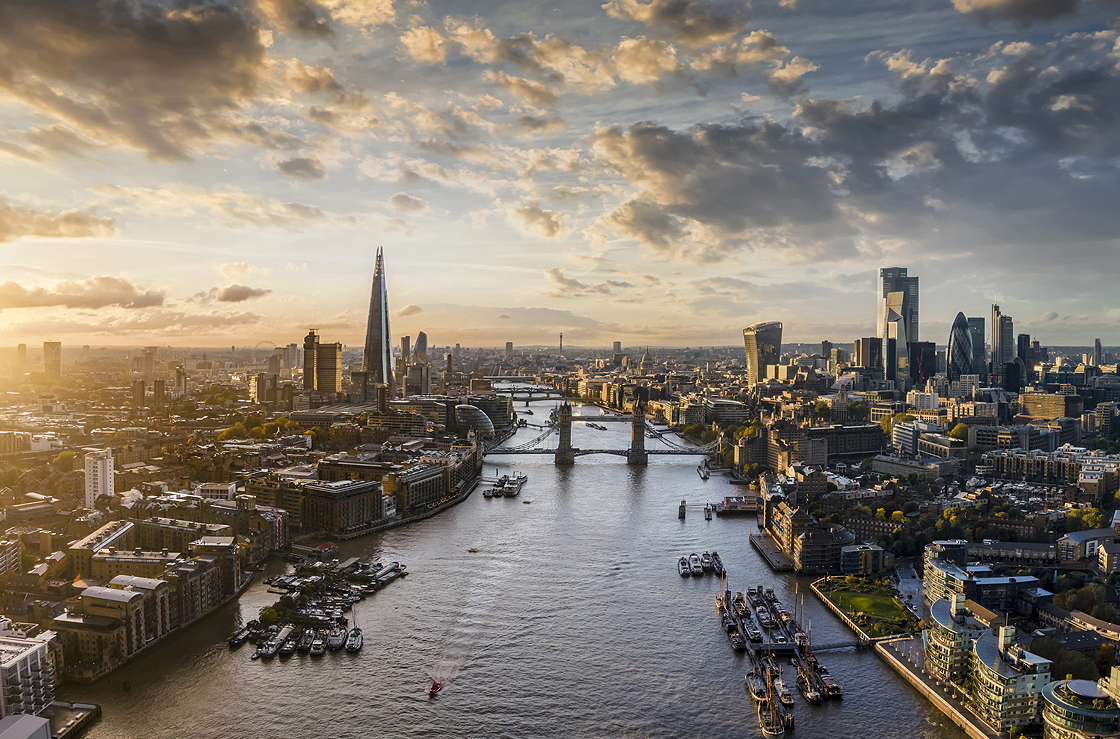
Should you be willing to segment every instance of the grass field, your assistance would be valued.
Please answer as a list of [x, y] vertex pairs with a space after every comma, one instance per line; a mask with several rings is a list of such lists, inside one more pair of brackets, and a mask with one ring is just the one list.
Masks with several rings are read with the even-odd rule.
[[842, 609], [853, 613], [863, 612], [873, 617], [886, 618], [895, 618], [901, 615], [909, 615], [900, 602], [892, 596], [873, 593], [856, 593], [845, 591], [838, 591], [830, 594], [830, 599]]

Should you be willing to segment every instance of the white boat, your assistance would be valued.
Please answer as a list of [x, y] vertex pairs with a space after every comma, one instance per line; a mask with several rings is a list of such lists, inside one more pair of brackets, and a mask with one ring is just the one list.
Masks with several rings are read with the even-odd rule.
[[695, 553], [690, 554], [688, 559], [690, 567], [691, 575], [698, 577], [703, 576], [704, 572], [700, 557], [701, 556]]
[[527, 479], [527, 476], [521, 473], [517, 473], [512, 477], [506, 479], [502, 492], [505, 497], [514, 497], [519, 494]]
[[783, 705], [792, 706], [794, 702], [791, 691], [785, 685], [780, 672], [774, 675], [773, 680], [773, 691], [775, 696]]

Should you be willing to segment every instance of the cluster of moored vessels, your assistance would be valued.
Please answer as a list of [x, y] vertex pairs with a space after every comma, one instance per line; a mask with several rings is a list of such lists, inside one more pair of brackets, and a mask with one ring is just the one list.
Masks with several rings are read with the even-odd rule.
[[497, 480], [491, 487], [484, 491], [483, 496], [488, 499], [496, 497], [503, 497], [512, 498], [519, 495], [527, 479], [527, 475], [520, 473], [516, 473], [512, 476], [508, 475], [504, 475]]
[[727, 573], [718, 552], [714, 551], [709, 552], [705, 551], [702, 555], [693, 553], [686, 557], [682, 556], [678, 562], [678, 574], [682, 577], [701, 577], [707, 574], [712, 573], [722, 576]]
[[[825, 700], [842, 698], [842, 690], [812, 653], [810, 636], [802, 630], [795, 615], [790, 613], [770, 588], [760, 586], [733, 593], [729, 588], [715, 597], [716, 609], [731, 646], [737, 652], [746, 652], [752, 667], [745, 677], [745, 689], [756, 704], [759, 726], [763, 737], [781, 737], [794, 726], [792, 687], [785, 682], [782, 665], [786, 655], [790, 656], [788, 663], [796, 669], [795, 685], [806, 701], [817, 705]], [[692, 574], [691, 562], [688, 574]]]
[[592, 422], [586, 422], [585, 426], [598, 430], [605, 431], [609, 430], [605, 426]]

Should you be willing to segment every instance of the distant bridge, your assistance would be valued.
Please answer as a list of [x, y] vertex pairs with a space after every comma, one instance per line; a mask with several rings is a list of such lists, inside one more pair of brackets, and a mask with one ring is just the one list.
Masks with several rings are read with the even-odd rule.
[[[557, 448], [540, 448], [524, 449], [512, 448], [508, 449], [494, 448], [487, 450], [486, 454], [500, 455], [545, 454], [556, 455]], [[692, 449], [665, 449], [645, 450], [646, 455], [681, 455], [708, 456], [712, 450], [707, 447], [697, 447]], [[572, 447], [571, 451], [574, 456], [583, 456], [593, 454], [611, 454], [619, 456], [628, 456], [631, 449], [582, 449]]]
[[507, 376], [495, 375], [493, 376], [485, 376], [483, 379], [502, 382], [535, 382], [537, 377], [531, 376]]

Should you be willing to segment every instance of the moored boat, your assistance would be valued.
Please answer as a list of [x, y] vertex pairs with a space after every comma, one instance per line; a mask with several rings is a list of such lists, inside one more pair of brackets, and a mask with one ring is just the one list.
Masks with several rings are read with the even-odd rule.
[[765, 699], [766, 691], [765, 681], [761, 675], [752, 670], [746, 674], [745, 681], [745, 686], [747, 691], [755, 701], [761, 701]]
[[720, 575], [724, 575], [726, 571], [721, 559], [717, 552], [713, 550], [711, 553], [712, 566], [716, 574]]
[[746, 650], [746, 643], [736, 628], [736, 630], [729, 630], [728, 634], [729, 640], [734, 651], [739, 652]]
[[333, 651], [340, 649], [344, 646], [347, 638], [347, 632], [344, 627], [335, 625], [330, 631], [327, 638], [326, 643], [327, 648]]
[[712, 570], [713, 565], [712, 560], [710, 553], [706, 551], [701, 556], [701, 561], [702, 567], [704, 572], [708, 572]]
[[733, 606], [738, 616], [742, 618], [747, 616], [749, 612], [745, 600], [744, 592], [736, 592], [732, 599]]
[[504, 497], [514, 497], [519, 494], [527, 479], [526, 475], [522, 473], [518, 473], [511, 477], [507, 477], [503, 489], [503, 493]]
[[825, 697], [832, 699], [843, 699], [842, 691], [839, 685], [833, 681], [830, 677], [822, 677], [821, 681], [824, 691]]
[[492, 499], [494, 496], [494, 492], [492, 488], [487, 488], [483, 493], [483, 497], [487, 499]]
[[785, 730], [785, 724], [779, 712], [766, 700], [761, 700], [758, 705], [757, 712], [760, 730], [763, 737], [767, 737], [773, 739], [784, 736]]
[[690, 554], [688, 559], [690, 567], [691, 574], [698, 577], [703, 575], [704, 573], [700, 556], [695, 553]]
[[807, 701], [812, 704], [819, 704], [822, 700], [820, 693], [813, 688], [804, 674], [799, 673], [796, 683], [799, 690]]
[[297, 643], [297, 651], [304, 652], [310, 651], [313, 642], [315, 638], [315, 631], [309, 628], [304, 631]]
[[762, 643], [763, 639], [762, 633], [758, 629], [753, 626], [747, 626], [746, 628], [747, 638], [753, 643]]
[[785, 684], [779, 671], [779, 673], [773, 675], [773, 691], [778, 700], [785, 706], [793, 706], [793, 698], [791, 692]]
[[429, 696], [434, 697], [441, 691], [443, 686], [442, 682], [437, 681], [433, 681], [433, 682], [429, 690]]
[[309, 651], [311, 655], [316, 657], [324, 655], [326, 650], [326, 640], [328, 632], [324, 629], [320, 629], [315, 635]]
[[282, 645], [280, 648], [279, 653], [281, 659], [286, 659], [291, 657], [296, 652], [297, 646], [297, 640], [293, 637], [289, 637]]
[[229, 638], [229, 646], [231, 649], [239, 647], [248, 640], [252, 629], [248, 626], [246, 626]]
[[678, 562], [678, 574], [682, 577], [689, 577], [691, 574], [688, 559], [685, 557], [681, 557]]
[[354, 653], [361, 650], [364, 642], [362, 632], [360, 628], [354, 626], [350, 631], [345, 642], [345, 648], [347, 652]]

